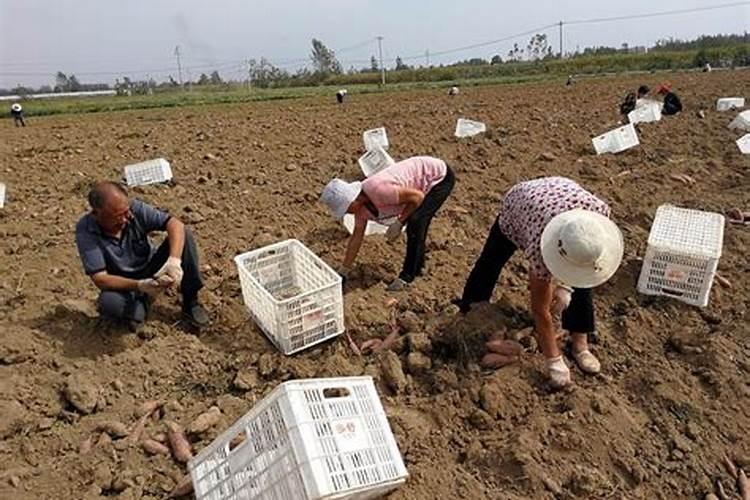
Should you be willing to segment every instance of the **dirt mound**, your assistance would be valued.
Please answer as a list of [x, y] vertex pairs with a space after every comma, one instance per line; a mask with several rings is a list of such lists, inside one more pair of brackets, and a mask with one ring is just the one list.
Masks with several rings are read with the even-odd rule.
[[[209, 408], [218, 422], [188, 439], [197, 452], [279, 383], [294, 378], [372, 374], [375, 378], [411, 476], [393, 499], [644, 498], [702, 498], [717, 477], [730, 484], [720, 464], [724, 451], [736, 454], [737, 462], [750, 467], [750, 413], [749, 230], [729, 225], [719, 270], [733, 285], [713, 288], [710, 305], [704, 311], [669, 300], [637, 295], [634, 290], [653, 214], [662, 202], [719, 212], [734, 205], [749, 208], [750, 164], [739, 153], [727, 125], [734, 114], [713, 112], [715, 98], [747, 88], [748, 71], [670, 75], [687, 111], [654, 124], [639, 125], [641, 146], [619, 155], [594, 156], [590, 138], [617, 126], [619, 98], [640, 83], [657, 84], [655, 76], [582, 81], [569, 89], [558, 83], [465, 89], [450, 100], [441, 90], [351, 97], [344, 107], [326, 99], [97, 114], [29, 119], [27, 128], [7, 130], [0, 144], [0, 179], [8, 185], [8, 198], [0, 222], [0, 498], [164, 498], [184, 475], [184, 467], [162, 452], [167, 420], [186, 427]], [[330, 264], [340, 263], [347, 235], [317, 201], [321, 187], [333, 176], [359, 177], [356, 160], [362, 153], [361, 130], [387, 125], [393, 158], [429, 153], [446, 159], [457, 173], [456, 190], [431, 226], [425, 276], [398, 298], [396, 323], [404, 335], [391, 354], [357, 356], [342, 337], [289, 358], [278, 353], [247, 317], [232, 256], [284, 238], [298, 238]], [[535, 344], [527, 340], [519, 361], [492, 373], [482, 370], [477, 361], [491, 336], [514, 339], [530, 324], [525, 261], [518, 255], [501, 276], [493, 301], [460, 318], [452, 306], [496, 216], [504, 192], [517, 181], [552, 174], [572, 177], [609, 202], [626, 238], [625, 262], [615, 278], [596, 293], [602, 375], [589, 378], [574, 370], [576, 386], [568, 392], [548, 393]], [[99, 318], [93, 306], [97, 291], [81, 271], [72, 236], [76, 220], [86, 210], [85, 193], [92, 179], [119, 179], [124, 165], [152, 157], [167, 157], [175, 173], [175, 184], [134, 189], [134, 194], [190, 222], [199, 240], [207, 284], [202, 296], [214, 319], [213, 326], [197, 337], [181, 323], [175, 296], [160, 299], [145, 330], [136, 336]], [[386, 336], [394, 327], [385, 286], [399, 270], [404, 248], [375, 238], [367, 240], [345, 299], [347, 328], [355, 343]], [[486, 122], [488, 133], [460, 142], [451, 136], [458, 116]], [[144, 402], [159, 401], [164, 405], [138, 429]], [[137, 431], [155, 441], [148, 452], [128, 438]], [[688, 175], [697, 182], [692, 186], [670, 174]]]

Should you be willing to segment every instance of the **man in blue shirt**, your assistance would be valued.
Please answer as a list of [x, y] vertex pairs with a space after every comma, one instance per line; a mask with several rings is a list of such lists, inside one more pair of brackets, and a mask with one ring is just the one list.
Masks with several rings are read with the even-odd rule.
[[[126, 321], [133, 332], [139, 330], [146, 318], [151, 300], [167, 288], [181, 286], [183, 314], [188, 321], [198, 328], [209, 324], [208, 314], [198, 301], [198, 292], [203, 286], [199, 265], [197, 248], [191, 232], [177, 219], [138, 200], [129, 201], [126, 190], [120, 185], [110, 182], [100, 182], [90, 192], [88, 198], [92, 210], [81, 218], [76, 227], [76, 242], [84, 270], [101, 292], [98, 301], [98, 309], [103, 316]], [[166, 231], [167, 237], [157, 249], [152, 247], [147, 234], [154, 231]]]

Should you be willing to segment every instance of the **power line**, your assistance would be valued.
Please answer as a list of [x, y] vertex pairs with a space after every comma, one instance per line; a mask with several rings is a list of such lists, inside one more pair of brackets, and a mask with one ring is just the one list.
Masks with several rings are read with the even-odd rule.
[[710, 6], [657, 12], [645, 14], [638, 14], [588, 19], [569, 21], [563, 22], [566, 24], [586, 24], [608, 22], [626, 20], [657, 17], [700, 12], [723, 9], [734, 7], [750, 5], [750, 1], [739, 2]]

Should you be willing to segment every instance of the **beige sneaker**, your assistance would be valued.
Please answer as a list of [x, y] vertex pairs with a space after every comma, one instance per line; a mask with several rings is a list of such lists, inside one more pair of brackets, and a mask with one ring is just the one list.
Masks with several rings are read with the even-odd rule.
[[573, 351], [572, 354], [574, 359], [581, 370], [586, 373], [591, 374], [599, 374], [601, 367], [600, 363], [596, 357], [587, 349], [577, 353]]
[[558, 390], [571, 384], [571, 378], [570, 371], [564, 360], [562, 354], [561, 356], [546, 359], [547, 367], [551, 385]]

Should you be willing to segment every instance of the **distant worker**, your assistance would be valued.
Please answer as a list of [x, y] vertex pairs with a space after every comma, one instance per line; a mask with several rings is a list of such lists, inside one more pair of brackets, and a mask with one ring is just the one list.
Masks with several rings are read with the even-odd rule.
[[663, 82], [657, 90], [657, 94], [664, 96], [664, 105], [662, 111], [662, 115], [674, 115], [682, 111], [683, 107], [679, 98], [671, 89], [671, 85]]
[[347, 94], [348, 93], [346, 89], [341, 89], [336, 92], [336, 97], [338, 104], [343, 104], [344, 100], [344, 99]]
[[11, 104], [11, 114], [14, 120], [15, 127], [21, 126], [25, 127], [25, 123], [24, 118], [22, 106], [18, 103]]
[[449, 90], [448, 95], [450, 96], [454, 96], [459, 95], [460, 91], [458, 86], [452, 86]]
[[388, 226], [385, 238], [390, 242], [396, 241], [406, 226], [407, 242], [406, 253], [401, 272], [398, 277], [387, 287], [388, 291], [400, 291], [421, 274], [424, 266], [427, 234], [431, 221], [452, 191], [455, 181], [453, 170], [441, 159], [425, 156], [410, 158], [391, 165], [361, 182], [348, 182], [335, 178], [325, 186], [320, 200], [327, 205], [333, 216], [340, 219], [347, 213], [355, 215], [355, 226], [348, 243], [340, 274], [346, 280], [362, 244], [368, 221], [376, 221]]
[[575, 82], [573, 76], [574, 75], [568, 75], [567, 81], [566, 82], [566, 86], [572, 86]]
[[627, 115], [639, 106], [639, 101], [645, 97], [649, 93], [650, 89], [646, 85], [642, 85], [638, 88], [636, 93], [631, 92], [627, 94], [623, 101], [620, 105], [620, 112], [623, 116], [626, 123], [628, 122]]
[[[201, 327], [209, 323], [208, 315], [198, 301], [198, 292], [203, 286], [199, 265], [197, 247], [191, 232], [178, 219], [139, 200], [130, 200], [124, 186], [111, 182], [101, 182], [91, 189], [88, 196], [91, 211], [83, 216], [76, 225], [76, 242], [85, 273], [101, 291], [98, 300], [98, 310], [103, 316], [127, 323], [131, 331], [139, 331], [145, 322], [152, 300], [168, 288], [181, 288], [183, 316], [194, 326]], [[166, 231], [166, 238], [158, 248], [153, 248], [147, 235], [154, 231]]]
[[709, 74], [712, 70], [712, 68], [710, 64], [710, 63], [706, 62], [703, 68], [703, 72], [708, 72]]
[[588, 348], [588, 335], [595, 332], [595, 315], [592, 289], [606, 282], [617, 271], [623, 256], [623, 237], [618, 227], [610, 218], [610, 208], [606, 203], [570, 179], [562, 177], [547, 177], [519, 183], [504, 196], [502, 211], [493, 223], [484, 247], [467, 280], [462, 296], [456, 303], [462, 312], [468, 312], [473, 304], [490, 300], [503, 267], [517, 250], [521, 250], [528, 259], [531, 310], [536, 338], [545, 358], [551, 384], [558, 389], [571, 383], [570, 371], [558, 347], [556, 317], [561, 317], [562, 328], [571, 334], [571, 355], [583, 372], [593, 374], [600, 372], [600, 363]]

